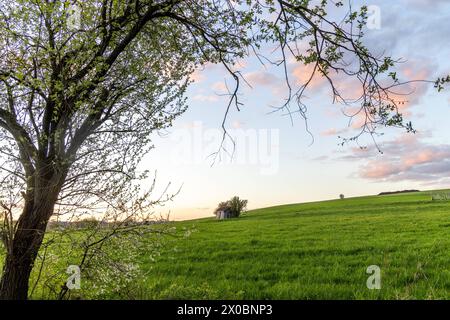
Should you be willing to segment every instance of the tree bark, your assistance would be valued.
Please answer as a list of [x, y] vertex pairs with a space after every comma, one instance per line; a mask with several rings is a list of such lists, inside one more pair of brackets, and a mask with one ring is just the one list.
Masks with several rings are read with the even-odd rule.
[[19, 219], [12, 246], [8, 249], [0, 283], [0, 300], [26, 300], [28, 297], [29, 281], [32, 269], [40, 247], [43, 241], [47, 224], [53, 212], [58, 193], [53, 188], [49, 187], [50, 190], [43, 190], [37, 194], [35, 199], [26, 201], [22, 214]]

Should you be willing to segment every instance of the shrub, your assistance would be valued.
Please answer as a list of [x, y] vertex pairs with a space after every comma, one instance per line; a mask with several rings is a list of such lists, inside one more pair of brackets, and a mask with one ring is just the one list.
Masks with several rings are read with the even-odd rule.
[[246, 208], [248, 201], [249, 200], [242, 200], [238, 197], [236, 196], [234, 197], [228, 201], [232, 214], [233, 217], [239, 217], [241, 214]]
[[345, 197], [345, 195], [344, 194], [340, 194], [339, 198], [340, 196], [340, 199], [344, 199]]

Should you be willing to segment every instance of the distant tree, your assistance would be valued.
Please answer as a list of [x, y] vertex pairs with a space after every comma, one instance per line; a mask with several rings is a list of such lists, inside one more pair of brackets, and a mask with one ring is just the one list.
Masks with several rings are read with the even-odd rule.
[[242, 200], [237, 196], [235, 196], [229, 200], [228, 203], [232, 213], [233, 218], [234, 217], [239, 217], [244, 210], [246, 209], [248, 202], [248, 200]]
[[345, 197], [345, 195], [343, 194], [341, 194], [339, 195], [340, 199], [344, 199]]

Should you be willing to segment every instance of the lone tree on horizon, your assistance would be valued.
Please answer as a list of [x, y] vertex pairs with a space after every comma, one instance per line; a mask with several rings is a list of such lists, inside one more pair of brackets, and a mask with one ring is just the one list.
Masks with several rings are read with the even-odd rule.
[[[199, 67], [208, 63], [222, 64], [236, 82], [231, 91], [222, 126], [225, 140], [227, 115], [232, 107], [240, 108], [238, 97], [242, 76], [234, 67], [237, 60], [253, 54], [266, 61], [259, 50], [266, 45], [276, 45], [282, 60], [273, 62], [286, 70], [286, 102], [278, 109], [304, 116], [306, 111], [302, 98], [314, 75], [326, 78], [336, 101], [346, 102], [334, 84], [334, 75], [339, 73], [358, 80], [362, 94], [358, 103], [365, 120], [361, 131], [372, 134], [377, 126], [397, 126], [412, 130], [411, 124], [405, 124], [390, 93], [400, 84], [395, 74], [389, 71], [396, 64], [392, 58], [372, 55], [362, 43], [362, 29], [367, 18], [367, 10], [364, 6], [359, 12], [350, 12], [345, 23], [338, 24], [327, 18], [327, 0], [315, 5], [306, 0], [251, 1], [159, 0], [86, 0], [80, 1], [32, 0], [13, 0], [0, 2], [0, 178], [2, 182], [0, 194], [7, 229], [2, 235], [6, 256], [0, 283], [0, 299], [27, 299], [30, 275], [51, 218], [67, 211], [97, 206], [101, 203], [109, 205], [128, 191], [131, 184], [143, 177], [136, 170], [137, 164], [151, 147], [150, 133], [169, 127], [174, 119], [186, 110], [185, 91], [190, 82], [190, 75]], [[298, 63], [312, 65], [313, 73], [305, 84], [297, 88], [290, 83], [286, 65], [288, 57], [294, 57]], [[435, 86], [440, 86], [449, 79], [441, 79]], [[79, 15], [78, 20], [73, 18], [74, 11]], [[301, 52], [299, 44], [307, 49]]]

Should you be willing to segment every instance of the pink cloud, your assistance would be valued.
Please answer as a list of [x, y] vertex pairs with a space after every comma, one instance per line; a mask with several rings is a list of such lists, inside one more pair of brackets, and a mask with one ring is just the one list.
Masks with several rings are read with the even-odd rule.
[[204, 71], [199, 69], [197, 69], [191, 74], [190, 79], [197, 83], [198, 83], [204, 80], [205, 78]]
[[441, 183], [444, 179], [450, 175], [450, 145], [446, 144], [431, 144], [423, 140], [430, 135], [424, 134], [415, 135], [409, 134], [405, 134], [396, 139], [379, 144], [383, 154], [380, 154], [372, 149], [367, 149], [363, 152], [358, 148], [353, 149], [351, 153], [341, 159], [358, 161], [362, 163], [358, 170], [358, 174], [361, 178], [380, 182], [385, 181], [411, 181], [423, 183], [433, 181], [437, 184]]
[[326, 78], [323, 77], [318, 70], [314, 70], [314, 64], [303, 65], [299, 63], [293, 68], [292, 75], [295, 80], [296, 85], [301, 86], [307, 84], [310, 80], [308, 87], [311, 89], [321, 89], [326, 82]]
[[378, 179], [387, 177], [397, 173], [400, 171], [400, 168], [394, 166], [393, 164], [374, 161], [373, 161], [366, 165], [364, 170], [362, 171], [360, 175], [362, 178], [371, 179]]
[[198, 94], [194, 96], [193, 95], [193, 100], [194, 100], [202, 102], [217, 102], [219, 100], [217, 95], [210, 95]]
[[422, 61], [411, 61], [410, 63], [406, 64], [400, 68], [398, 76], [401, 82], [413, 82], [392, 89], [392, 92], [390, 96], [395, 102], [401, 112], [405, 114], [406, 110], [421, 103], [421, 100], [428, 90], [430, 86], [425, 83], [414, 81], [421, 80], [428, 80], [432, 79], [435, 67], [425, 63]]
[[412, 155], [408, 155], [403, 158], [404, 165], [407, 167], [410, 167], [415, 165], [427, 163], [439, 159], [438, 155], [434, 153], [434, 151], [429, 149], [427, 150], [420, 151], [417, 153]]
[[220, 94], [228, 93], [229, 90], [228, 89], [225, 83], [225, 82], [221, 81], [223, 82], [216, 82], [211, 86], [213, 90], [217, 91]]
[[253, 87], [266, 87], [270, 89], [271, 94], [277, 97], [275, 104], [279, 102], [279, 100], [285, 98], [288, 91], [284, 80], [273, 74], [269, 72], [265, 71], [253, 71], [255, 72], [250, 72], [243, 75], [244, 79]]
[[321, 132], [321, 135], [324, 136], [335, 136], [343, 133], [347, 131], [347, 129], [341, 129], [332, 128], [325, 130]]
[[207, 62], [209, 63], [207, 63], [196, 68], [192, 74], [190, 75], [190, 79], [197, 83], [204, 81], [206, 78], [205, 74], [212, 71], [216, 70], [221, 67], [220, 65]]
[[271, 73], [264, 71], [253, 71], [255, 72], [251, 72], [244, 74], [245, 81], [246, 80], [250, 85], [267, 86], [272, 86], [276, 85], [280, 83], [280, 79], [278, 77]]

